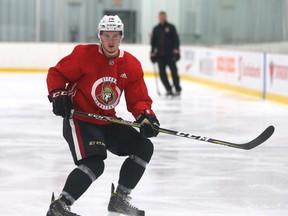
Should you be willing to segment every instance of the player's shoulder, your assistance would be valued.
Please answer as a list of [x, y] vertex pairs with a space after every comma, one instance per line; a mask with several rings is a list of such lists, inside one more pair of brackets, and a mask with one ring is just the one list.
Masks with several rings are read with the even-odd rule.
[[134, 55], [129, 52], [125, 51], [123, 51], [123, 57], [124, 61], [123, 62], [131, 80], [134, 80], [142, 76], [143, 76], [143, 72], [141, 63], [140, 62]]
[[127, 60], [125, 61], [129, 63], [140, 64], [140, 62], [134, 55], [127, 51], [124, 51], [123, 49], [123, 57]]
[[75, 46], [74, 50], [80, 52], [84, 53], [87, 52], [97, 50], [99, 49], [99, 45], [97, 44], [79, 44]]

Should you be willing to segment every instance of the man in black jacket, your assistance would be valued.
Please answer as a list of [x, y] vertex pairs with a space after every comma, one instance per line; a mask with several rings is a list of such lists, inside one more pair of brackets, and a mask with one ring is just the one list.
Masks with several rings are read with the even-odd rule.
[[[179, 49], [180, 43], [178, 35], [175, 26], [172, 24], [167, 22], [166, 14], [163, 10], [159, 14], [159, 24], [153, 28], [153, 31], [151, 41], [151, 46], [152, 48], [150, 58], [153, 63], [158, 62], [159, 69], [160, 75], [161, 80], [167, 91], [166, 95], [180, 95], [181, 89], [179, 81], [178, 70], [176, 65], [176, 61], [180, 60], [180, 53]], [[172, 75], [173, 83], [175, 90], [173, 94], [172, 87], [169, 82], [166, 71], [166, 66], [169, 66]]]

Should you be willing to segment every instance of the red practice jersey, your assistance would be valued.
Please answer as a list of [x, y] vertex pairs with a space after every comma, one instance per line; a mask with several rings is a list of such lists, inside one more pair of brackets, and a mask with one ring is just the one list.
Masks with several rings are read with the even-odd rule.
[[[135, 118], [146, 109], [151, 109], [152, 101], [148, 94], [147, 88], [144, 79], [143, 71], [140, 62], [134, 56], [127, 52], [119, 49], [117, 58], [113, 60], [107, 59], [102, 52], [100, 45], [94, 44], [89, 45], [79, 45], [75, 47], [71, 54], [61, 59], [55, 67], [49, 68], [47, 79], [48, 92], [50, 92], [56, 89], [67, 89], [75, 110], [87, 112], [114, 117], [116, 117], [115, 108], [119, 102], [122, 92], [124, 92], [128, 111], [132, 113]], [[74, 118], [99, 124], [105, 124], [105, 122], [91, 118], [75, 115]]]

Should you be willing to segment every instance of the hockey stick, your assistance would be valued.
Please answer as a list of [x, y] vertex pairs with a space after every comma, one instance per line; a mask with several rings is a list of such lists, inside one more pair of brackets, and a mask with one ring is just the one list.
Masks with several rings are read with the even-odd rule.
[[153, 63], [154, 77], [155, 77], [156, 89], [158, 96], [161, 96], [160, 89], [159, 91], [158, 79], [156, 69], [156, 63]]
[[[211, 143], [236, 148], [247, 150], [249, 150], [256, 147], [266, 141], [273, 134], [275, 129], [274, 126], [269, 126], [256, 138], [249, 142], [241, 144], [238, 144], [221, 140], [219, 140], [207, 137], [195, 135], [188, 133], [180, 132], [168, 129], [160, 128], [157, 130], [162, 133], [163, 133], [187, 138]], [[73, 114], [94, 118], [100, 120], [107, 121], [118, 124], [126, 125], [138, 128], [140, 128], [140, 124], [136, 122], [133, 122], [117, 118], [116, 118], [89, 113], [80, 111], [72, 110], [71, 113], [71, 117]]]

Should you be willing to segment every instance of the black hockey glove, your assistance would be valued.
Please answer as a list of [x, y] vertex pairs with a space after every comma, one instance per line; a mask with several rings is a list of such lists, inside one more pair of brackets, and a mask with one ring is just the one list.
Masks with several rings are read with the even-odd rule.
[[174, 49], [173, 52], [173, 59], [175, 62], [179, 60], [180, 60], [180, 51], [178, 49]]
[[173, 59], [176, 63], [176, 61], [180, 60], [180, 54], [178, 53], [174, 53], [173, 55]]
[[157, 58], [156, 53], [152, 52], [150, 54], [150, 59], [152, 63], [153, 63], [157, 62]]
[[152, 110], [145, 110], [144, 113], [140, 114], [137, 119], [136, 122], [140, 123], [141, 124], [140, 129], [140, 133], [144, 136], [148, 138], [151, 137], [156, 137], [159, 133], [158, 128], [159, 130], [160, 124], [158, 120]]
[[72, 103], [70, 97], [68, 96], [68, 92], [64, 89], [58, 89], [51, 91], [48, 96], [49, 101], [52, 102], [53, 112], [55, 115], [60, 116], [61, 116], [67, 120], [70, 118], [70, 114], [72, 107]]

